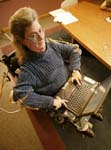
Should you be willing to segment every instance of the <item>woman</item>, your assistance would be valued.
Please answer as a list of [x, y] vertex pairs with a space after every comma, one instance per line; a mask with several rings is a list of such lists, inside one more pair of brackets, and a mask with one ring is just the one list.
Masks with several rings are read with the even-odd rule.
[[[16, 48], [16, 54], [21, 67], [20, 68], [20, 74], [19, 74], [17, 82], [13, 90], [14, 91], [13, 96], [14, 101], [21, 101], [23, 106], [24, 105], [29, 106], [35, 108], [49, 108], [56, 107], [56, 109], [60, 108], [62, 105], [66, 105], [67, 101], [59, 98], [55, 98], [54, 96], [58, 90], [62, 87], [72, 73], [73, 75], [73, 80], [75, 80], [80, 86], [81, 84], [81, 75], [79, 71], [80, 71], [81, 58], [81, 51], [78, 46], [73, 46], [66, 44], [62, 44], [45, 39], [45, 36], [44, 31], [39, 23], [38, 18], [36, 11], [28, 7], [24, 7], [16, 11], [9, 21], [10, 30], [13, 36], [14, 42], [14, 44]], [[66, 59], [69, 62], [67, 66], [65, 64]]]

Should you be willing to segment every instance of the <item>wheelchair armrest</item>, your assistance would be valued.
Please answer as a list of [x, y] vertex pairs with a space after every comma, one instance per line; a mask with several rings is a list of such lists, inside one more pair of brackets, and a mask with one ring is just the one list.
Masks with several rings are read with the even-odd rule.
[[18, 63], [18, 59], [17, 59], [15, 51], [12, 52], [8, 55], [3, 55], [2, 58], [3, 63], [7, 66], [9, 71], [12, 75], [13, 76], [18, 76], [17, 68], [18, 70], [20, 67], [20, 65]]

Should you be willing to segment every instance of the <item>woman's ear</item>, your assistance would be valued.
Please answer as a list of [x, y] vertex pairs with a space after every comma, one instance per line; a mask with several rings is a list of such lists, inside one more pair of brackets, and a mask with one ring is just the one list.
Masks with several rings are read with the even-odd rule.
[[21, 44], [26, 45], [27, 41], [26, 39], [21, 39], [20, 43], [21, 41]]

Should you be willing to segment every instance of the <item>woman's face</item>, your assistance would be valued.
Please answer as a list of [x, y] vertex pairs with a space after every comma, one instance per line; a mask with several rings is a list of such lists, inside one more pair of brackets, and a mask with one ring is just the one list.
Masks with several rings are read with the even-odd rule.
[[32, 51], [40, 53], [44, 52], [46, 48], [45, 41], [45, 35], [43, 30], [41, 26], [37, 20], [35, 20], [28, 28], [27, 26], [25, 33], [23, 41], [22, 39], [22, 44], [26, 46]]

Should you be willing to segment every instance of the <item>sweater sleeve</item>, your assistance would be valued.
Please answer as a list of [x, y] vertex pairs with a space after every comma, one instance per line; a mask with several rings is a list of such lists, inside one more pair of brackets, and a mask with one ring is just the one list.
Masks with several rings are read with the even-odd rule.
[[68, 62], [68, 67], [69, 71], [75, 70], [79, 70], [80, 72], [81, 60], [81, 54], [82, 52], [80, 48], [79, 49], [79, 45], [75, 44], [60, 43], [56, 43], [55, 46], [54, 45], [56, 51], [60, 53], [64, 61], [64, 62]]
[[23, 104], [21, 105], [31, 106], [29, 107], [38, 108], [52, 108], [53, 106], [53, 97], [39, 94], [35, 92], [35, 86], [36, 82], [35, 82], [36, 80], [34, 76], [35, 75], [30, 74], [26, 72], [20, 73], [20, 76], [18, 78], [18, 80], [15, 87], [13, 89], [14, 93], [13, 96], [14, 101], [17, 101], [25, 97], [24, 101], [23, 99]]

